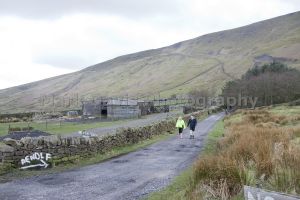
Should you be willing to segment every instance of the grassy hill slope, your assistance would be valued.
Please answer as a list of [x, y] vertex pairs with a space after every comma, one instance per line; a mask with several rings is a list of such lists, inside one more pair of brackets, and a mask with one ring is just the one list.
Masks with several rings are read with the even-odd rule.
[[[239, 28], [209, 34], [175, 44], [167, 47], [145, 51], [123, 56], [92, 66], [77, 72], [47, 79], [11, 88], [0, 90], [0, 113], [41, 110], [46, 107], [41, 104], [47, 104], [46, 108], [52, 108], [53, 102], [56, 108], [67, 100], [70, 96], [74, 98], [98, 96], [139, 96], [156, 95], [160, 92], [162, 96], [169, 96], [173, 94], [183, 94], [194, 88], [206, 88], [217, 94], [227, 80], [240, 77], [245, 71], [256, 63], [261, 63], [276, 60], [283, 62], [292, 67], [300, 68], [300, 12], [290, 14], [263, 21]], [[44, 96], [50, 97], [42, 100]]]

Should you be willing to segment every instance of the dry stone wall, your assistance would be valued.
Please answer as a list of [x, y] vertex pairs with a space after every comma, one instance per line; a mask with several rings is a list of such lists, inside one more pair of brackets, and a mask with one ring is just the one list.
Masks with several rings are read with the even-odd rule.
[[[143, 140], [152, 138], [155, 135], [173, 131], [175, 127], [176, 119], [172, 119], [170, 120], [165, 120], [155, 124], [136, 128], [126, 128], [117, 130], [117, 133], [113, 135], [89, 137], [61, 137], [56, 135], [39, 137], [35, 138], [26, 137], [19, 140], [14, 140], [8, 138], [4, 140], [4, 144], [0, 144], [0, 171], [3, 171], [8, 168], [20, 168], [25, 163], [30, 161], [45, 160], [46, 155], [48, 162], [46, 166], [47, 167], [49, 163], [54, 166], [63, 163], [71, 162], [74, 160], [92, 156], [96, 153], [103, 153], [111, 151], [113, 148], [120, 147], [137, 143]], [[192, 113], [197, 117], [205, 114], [203, 112]], [[40, 166], [44, 167], [42, 162], [33, 166]], [[190, 115], [185, 115], [183, 119], [187, 120]]]

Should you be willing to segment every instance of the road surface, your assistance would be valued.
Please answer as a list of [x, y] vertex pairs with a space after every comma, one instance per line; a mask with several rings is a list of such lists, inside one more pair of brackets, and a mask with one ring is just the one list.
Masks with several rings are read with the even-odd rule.
[[90, 199], [97, 200], [126, 200], [141, 199], [150, 193], [158, 190], [168, 185], [173, 178], [193, 163], [193, 161], [197, 158], [206, 138], [207, 134], [216, 122], [223, 117], [223, 114], [215, 114], [198, 123], [195, 134], [195, 139], [189, 139], [188, 129], [184, 130], [184, 138], [180, 139], [177, 135], [172, 137], [165, 141], [161, 141], [141, 150], [97, 164], [77, 169], [55, 174], [46, 175], [13, 181], [8, 183], [0, 184], [0, 200], [86, 200]]

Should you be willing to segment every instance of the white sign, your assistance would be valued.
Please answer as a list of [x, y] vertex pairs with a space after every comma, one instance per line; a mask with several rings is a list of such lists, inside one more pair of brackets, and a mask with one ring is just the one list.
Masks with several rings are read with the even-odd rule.
[[300, 198], [300, 197], [288, 195], [286, 194], [276, 192], [263, 190], [259, 188], [256, 188], [248, 186], [244, 186], [244, 196], [245, 200], [299, 200]]
[[[46, 162], [50, 159], [51, 159], [51, 154], [47, 153], [36, 152], [31, 155], [27, 156], [23, 159], [21, 159], [21, 165], [22, 165], [21, 169], [25, 169], [32, 168], [41, 167], [46, 168], [50, 165]], [[35, 163], [40, 162], [37, 164]]]

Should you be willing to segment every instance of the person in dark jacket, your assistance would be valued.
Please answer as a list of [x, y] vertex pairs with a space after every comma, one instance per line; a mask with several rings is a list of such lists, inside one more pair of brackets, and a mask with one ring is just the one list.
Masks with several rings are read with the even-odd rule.
[[190, 129], [190, 139], [194, 139], [194, 133], [197, 123], [197, 121], [195, 117], [193, 116], [192, 115], [188, 122], [188, 125], [187, 125]]

